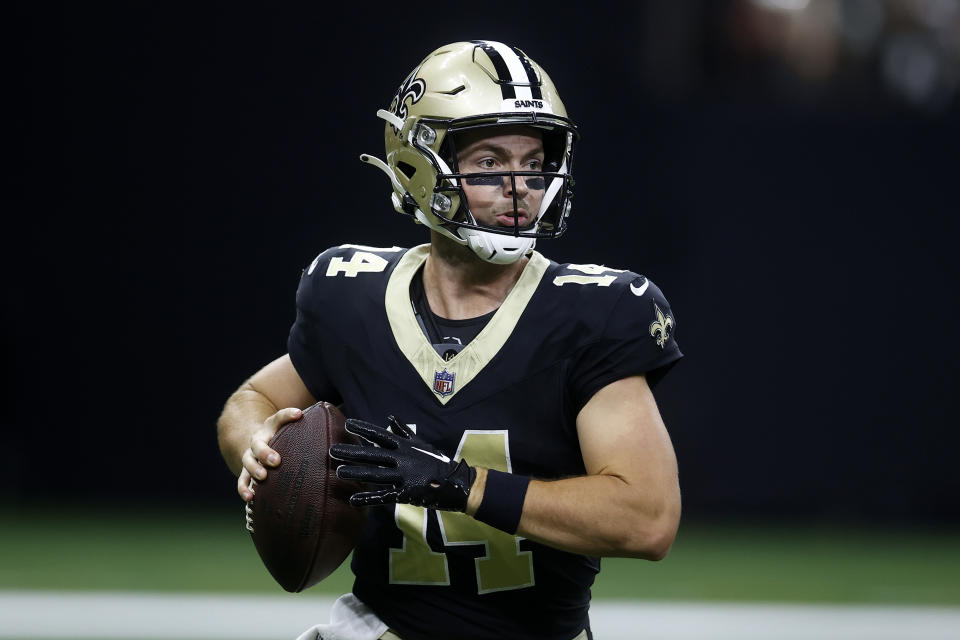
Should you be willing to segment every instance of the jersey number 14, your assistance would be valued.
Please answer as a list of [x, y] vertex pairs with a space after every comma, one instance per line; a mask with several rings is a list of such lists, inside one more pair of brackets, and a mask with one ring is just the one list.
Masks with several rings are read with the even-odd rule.
[[[475, 568], [477, 587], [480, 594], [528, 587], [534, 584], [532, 551], [520, 551], [520, 538], [480, 522], [463, 513], [428, 510], [422, 507], [401, 504], [396, 506], [395, 519], [404, 536], [401, 549], [390, 549], [390, 582], [394, 584], [450, 585], [449, 570], [446, 553], [432, 551], [427, 541], [427, 519], [434, 516], [438, 519], [444, 546], [473, 545], [484, 545], [484, 555], [475, 559]], [[455, 459], [467, 458], [470, 464], [510, 473], [508, 434], [506, 430], [487, 431], [479, 430], [466, 430], [462, 436]]]

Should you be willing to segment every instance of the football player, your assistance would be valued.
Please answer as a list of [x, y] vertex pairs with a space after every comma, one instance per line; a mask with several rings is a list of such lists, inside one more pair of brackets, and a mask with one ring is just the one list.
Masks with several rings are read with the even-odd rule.
[[383, 638], [556, 639], [589, 638], [590, 588], [604, 555], [661, 560], [673, 542], [681, 513], [676, 457], [650, 389], [681, 356], [675, 340], [676, 319], [657, 285], [637, 273], [591, 264], [557, 264], [533, 249], [537, 240], [562, 235], [571, 212], [573, 155], [578, 134], [546, 72], [521, 50], [493, 41], [471, 41], [442, 46], [424, 59], [402, 83], [389, 108], [377, 113], [385, 122], [386, 159], [360, 156], [389, 177], [394, 208], [430, 229], [430, 243], [410, 249], [344, 245], [323, 251], [303, 272], [296, 299], [297, 318], [288, 338], [288, 353], [258, 371], [229, 398], [218, 425], [222, 454], [238, 478], [238, 492], [245, 501], [252, 500], [251, 478], [261, 479], [281, 461], [267, 443], [277, 429], [319, 398], [342, 406], [349, 430], [364, 444], [331, 447], [340, 476], [365, 482], [350, 503], [368, 510], [367, 524], [353, 554], [354, 587], [334, 605], [331, 622], [308, 630], [301, 638]]

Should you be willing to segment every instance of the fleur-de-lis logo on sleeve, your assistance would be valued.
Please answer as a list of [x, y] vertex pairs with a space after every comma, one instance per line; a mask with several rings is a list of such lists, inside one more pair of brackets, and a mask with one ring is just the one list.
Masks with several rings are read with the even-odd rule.
[[655, 312], [657, 320], [652, 323], [649, 328], [650, 335], [655, 338], [657, 345], [663, 349], [670, 336], [670, 331], [674, 324], [673, 318], [669, 315], [665, 315], [656, 303], [654, 303]]

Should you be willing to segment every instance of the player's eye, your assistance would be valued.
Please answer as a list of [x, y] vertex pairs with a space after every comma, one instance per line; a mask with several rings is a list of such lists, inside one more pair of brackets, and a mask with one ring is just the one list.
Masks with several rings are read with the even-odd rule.
[[478, 166], [483, 169], [492, 169], [496, 168], [496, 163], [495, 159], [491, 158], [483, 158], [477, 162]]

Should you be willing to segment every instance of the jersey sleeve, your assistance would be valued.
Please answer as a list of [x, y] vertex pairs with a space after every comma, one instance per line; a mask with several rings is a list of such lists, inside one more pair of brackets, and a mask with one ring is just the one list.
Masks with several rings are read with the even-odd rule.
[[324, 336], [329, 334], [325, 325], [325, 308], [328, 296], [324, 292], [324, 274], [333, 250], [329, 250], [319, 255], [302, 273], [296, 296], [296, 319], [289, 333], [287, 347], [292, 362], [299, 375], [314, 398], [336, 404], [340, 404], [342, 399], [327, 373], [324, 340]]
[[668, 302], [658, 287], [643, 276], [636, 276], [628, 287], [624, 286], [610, 312], [604, 329], [599, 338], [584, 349], [573, 363], [571, 370], [571, 391], [577, 410], [581, 409], [598, 390], [614, 381], [630, 376], [643, 374], [652, 389], [682, 356], [675, 337], [677, 320]]

